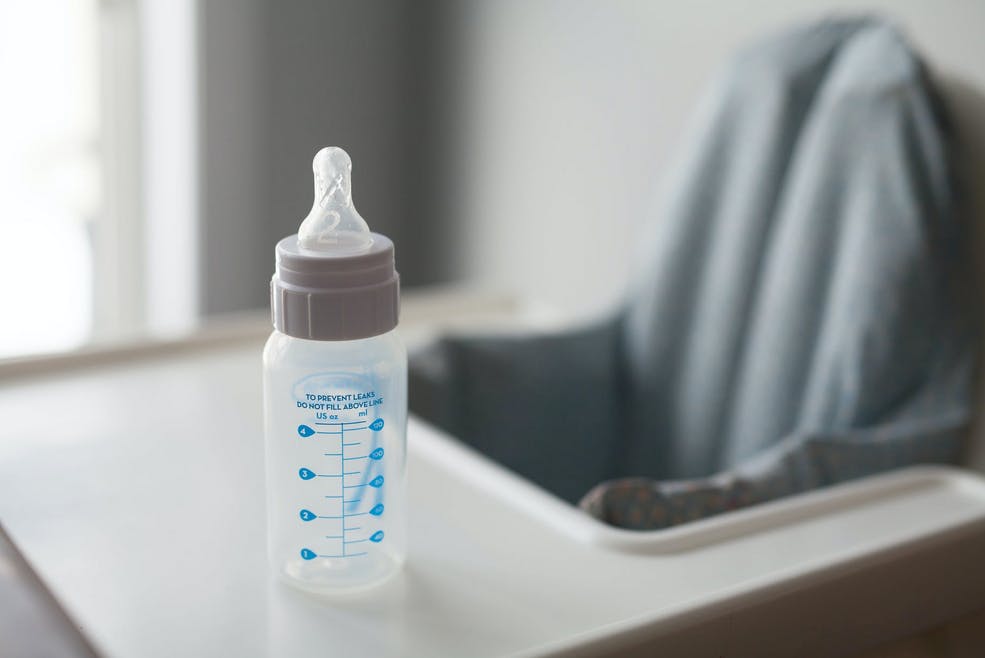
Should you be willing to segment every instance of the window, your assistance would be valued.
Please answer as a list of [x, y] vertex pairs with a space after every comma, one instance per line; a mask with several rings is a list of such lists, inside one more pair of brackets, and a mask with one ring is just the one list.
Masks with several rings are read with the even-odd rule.
[[40, 0], [0, 5], [0, 71], [6, 90], [0, 108], [0, 278], [4, 282], [3, 321], [0, 325], [0, 357], [23, 353], [69, 349], [86, 341], [92, 331], [94, 308], [94, 256], [91, 239], [102, 210], [99, 145], [98, 26], [96, 0]]
[[197, 319], [195, 68], [195, 4], [193, 0], [26, 0], [0, 5], [0, 73], [8, 91], [0, 105], [0, 276], [6, 285], [0, 340], [0, 358], [32, 353], [63, 351], [91, 342], [106, 342], [153, 332], [185, 330]]

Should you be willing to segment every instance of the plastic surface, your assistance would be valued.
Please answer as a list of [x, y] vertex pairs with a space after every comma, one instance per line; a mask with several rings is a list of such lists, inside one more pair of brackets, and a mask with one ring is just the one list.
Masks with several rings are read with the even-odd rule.
[[[573, 529], [575, 509], [421, 422], [409, 421], [408, 556], [406, 567], [383, 586], [340, 597], [315, 597], [283, 585], [266, 569], [260, 348], [267, 330], [258, 321], [254, 339], [231, 333], [177, 347], [150, 346], [48, 362], [27, 377], [17, 364], [0, 391], [0, 517], [14, 542], [102, 654], [113, 656], [293, 656], [324, 655], [407, 657], [538, 655], [636, 655], [739, 656], [851, 656], [869, 646], [926, 628], [985, 605], [985, 574], [980, 566], [985, 538], [985, 482], [976, 475], [949, 469], [913, 471], [858, 482], [845, 499], [842, 486], [789, 500], [782, 514], [728, 526], [729, 515], [681, 529], [677, 550], [625, 550]], [[408, 299], [408, 319], [422, 311]], [[608, 530], [588, 519], [589, 529]], [[829, 496], [836, 504], [816, 505]]]
[[274, 327], [279, 331], [294, 337], [318, 340], [351, 340], [377, 336], [392, 330], [397, 325], [399, 308], [399, 275], [395, 270], [394, 244], [384, 236], [372, 233], [351, 202], [350, 158], [341, 148], [327, 147], [319, 151], [312, 162], [315, 192], [312, 209], [302, 223], [297, 234], [281, 239], [275, 247], [276, 267], [271, 282], [271, 308]]
[[462, 475], [475, 489], [517, 507], [546, 526], [551, 527], [578, 542], [592, 545], [604, 550], [630, 554], [667, 555], [700, 548], [787, 525], [897, 499], [961, 482], [985, 502], [985, 481], [947, 466], [935, 465], [915, 466], [799, 494], [668, 528], [648, 531], [629, 530], [606, 524], [497, 463], [459, 441], [444, 442], [418, 442], [417, 449], [428, 459]]
[[351, 340], [379, 335], [390, 331], [397, 325], [399, 310], [399, 277], [395, 269], [393, 243], [385, 236], [373, 234], [373, 243], [369, 249], [358, 254], [326, 256], [300, 249], [297, 236], [289, 236], [281, 240], [276, 246], [276, 272], [271, 282], [271, 304], [273, 324], [277, 330], [295, 337], [319, 340]]
[[264, 350], [263, 366], [268, 508], [268, 554], [274, 570], [293, 585], [325, 593], [364, 588], [387, 579], [399, 570], [406, 554], [404, 491], [406, 461], [407, 353], [393, 330], [398, 320], [399, 279], [394, 266], [394, 247], [386, 237], [372, 233], [352, 204], [349, 156], [340, 148], [330, 147], [320, 150], [313, 160], [315, 200], [297, 235], [280, 240], [276, 248], [276, 270], [271, 282], [271, 313], [275, 329]]
[[264, 384], [268, 518], [268, 551], [273, 569], [291, 583], [303, 588], [320, 592], [359, 589], [385, 580], [399, 569], [406, 555], [405, 502], [407, 380], [405, 349], [394, 332], [358, 341], [308, 341], [273, 332], [264, 351]]
[[300, 247], [304, 250], [315, 252], [320, 255], [349, 255], [365, 251], [371, 246], [372, 238], [368, 225], [353, 205], [351, 187], [351, 160], [343, 149], [336, 147], [325, 147], [316, 154], [312, 164], [314, 179], [314, 200], [311, 210], [301, 224], [298, 233]]

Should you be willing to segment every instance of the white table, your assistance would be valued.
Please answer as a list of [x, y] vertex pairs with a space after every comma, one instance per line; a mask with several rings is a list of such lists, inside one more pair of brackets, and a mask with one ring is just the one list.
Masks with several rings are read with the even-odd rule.
[[559, 503], [538, 492], [530, 497], [536, 509], [525, 510], [523, 486], [504, 497], [491, 490], [513, 478], [471, 456], [459, 463], [459, 449], [417, 420], [410, 423], [410, 548], [406, 573], [376, 591], [343, 599], [319, 599], [274, 582], [265, 563], [260, 367], [261, 338], [251, 331], [199, 341], [9, 369], [0, 384], [0, 520], [46, 583], [99, 649], [112, 656], [488, 656], [512, 653], [594, 654], [637, 646], [641, 656], [662, 648], [671, 656], [685, 647], [692, 655], [778, 655], [855, 649], [913, 632], [985, 604], [985, 578], [979, 565], [985, 546], [985, 499], [977, 478], [945, 472], [922, 476], [890, 495], [861, 496], [858, 503], [822, 505], [804, 519], [789, 513], [739, 532], [714, 533], [669, 550], [616, 549], [576, 536], [543, 516]]

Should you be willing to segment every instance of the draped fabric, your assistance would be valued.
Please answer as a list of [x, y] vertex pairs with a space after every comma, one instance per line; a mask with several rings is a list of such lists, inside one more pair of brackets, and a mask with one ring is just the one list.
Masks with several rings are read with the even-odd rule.
[[950, 127], [920, 60], [893, 26], [874, 19], [843, 19], [793, 29], [752, 44], [734, 57], [703, 100], [647, 226], [630, 294], [621, 311], [597, 326], [548, 335], [445, 338], [412, 358], [412, 407], [451, 433], [609, 523], [627, 528], [654, 529], [908, 464], [956, 461], [971, 411], [971, 383], [976, 343], [966, 288], [971, 277], [951, 160]]

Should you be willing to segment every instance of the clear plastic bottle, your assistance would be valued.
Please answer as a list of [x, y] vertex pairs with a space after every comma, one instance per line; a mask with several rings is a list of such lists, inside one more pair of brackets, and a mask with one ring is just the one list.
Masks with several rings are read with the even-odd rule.
[[352, 164], [340, 148], [321, 150], [314, 160], [315, 204], [296, 235], [284, 239], [277, 245], [277, 270], [272, 281], [272, 309], [275, 329], [266, 345], [263, 356], [268, 512], [268, 546], [273, 568], [290, 583], [305, 589], [322, 592], [359, 589], [381, 582], [398, 571], [406, 554], [405, 499], [407, 384], [407, 354], [396, 332], [399, 280], [393, 265], [393, 245], [386, 237], [371, 233], [352, 205], [349, 177]]

